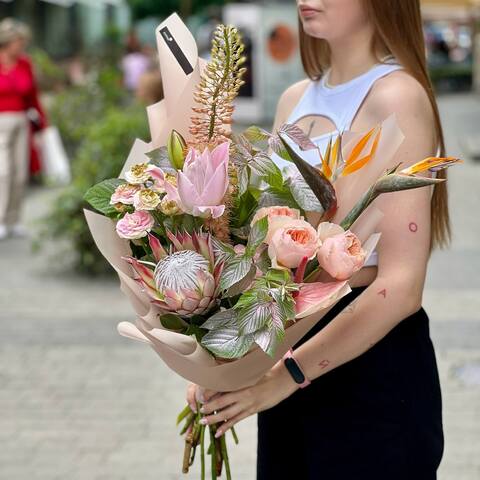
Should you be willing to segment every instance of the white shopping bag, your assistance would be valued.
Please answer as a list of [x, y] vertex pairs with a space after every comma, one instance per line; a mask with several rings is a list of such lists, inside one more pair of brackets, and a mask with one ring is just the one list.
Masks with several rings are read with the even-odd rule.
[[53, 126], [49, 126], [36, 134], [36, 140], [41, 156], [42, 165], [45, 177], [49, 183], [57, 185], [66, 185], [70, 183], [71, 179], [70, 163], [66, 153], [57, 127]]

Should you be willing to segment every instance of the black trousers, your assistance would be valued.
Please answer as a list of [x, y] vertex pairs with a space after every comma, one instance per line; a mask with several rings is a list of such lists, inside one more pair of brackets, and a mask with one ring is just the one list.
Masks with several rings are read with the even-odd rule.
[[[443, 452], [443, 439], [441, 393], [435, 356], [429, 333], [429, 318], [422, 308], [414, 314], [405, 319], [377, 344], [364, 354], [314, 380], [310, 386], [299, 390], [278, 405], [258, 415], [257, 480], [434, 480]], [[300, 341], [298, 346], [317, 333], [366, 288], [356, 288], [343, 299]]]

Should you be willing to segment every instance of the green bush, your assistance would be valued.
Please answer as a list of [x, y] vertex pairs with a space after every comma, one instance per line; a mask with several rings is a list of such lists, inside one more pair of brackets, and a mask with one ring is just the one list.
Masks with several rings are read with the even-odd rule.
[[[46, 242], [58, 242], [59, 245], [63, 245], [62, 250], [55, 253], [56, 260], [62, 258], [78, 272], [90, 274], [98, 274], [108, 272], [110, 268], [95, 246], [84, 217], [83, 210], [86, 205], [83, 199], [83, 195], [89, 187], [105, 179], [118, 176], [131, 148], [135, 138], [148, 139], [149, 135], [147, 120], [144, 107], [136, 105], [124, 108], [114, 107], [108, 108], [102, 117], [97, 120], [79, 127], [83, 137], [77, 149], [72, 163], [73, 183], [63, 190], [55, 200], [49, 214], [41, 220], [40, 230], [34, 246], [38, 249]], [[91, 108], [97, 108], [92, 103]]]

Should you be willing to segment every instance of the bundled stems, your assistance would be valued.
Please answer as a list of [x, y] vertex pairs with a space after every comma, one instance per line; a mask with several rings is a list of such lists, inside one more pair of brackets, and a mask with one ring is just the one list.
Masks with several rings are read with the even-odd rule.
[[[206, 454], [211, 455], [211, 479], [216, 480], [222, 473], [223, 465], [225, 469], [226, 480], [231, 480], [232, 478], [225, 434], [218, 438], [214, 438], [218, 428], [216, 424], [207, 426], [200, 423], [202, 416], [200, 412], [200, 405], [197, 403], [197, 413], [192, 412], [189, 406], [185, 407], [180, 413], [177, 418], [177, 424], [182, 421], [186, 421], [181, 431], [182, 435], [186, 433], [182, 470], [183, 473], [188, 473], [191, 465], [192, 467], [196, 454], [196, 449], [200, 444], [200, 468], [201, 480], [205, 480], [206, 476], [205, 457]], [[207, 452], [205, 446], [205, 438], [207, 428], [210, 436], [210, 442]], [[235, 444], [238, 444], [238, 438], [233, 426], [231, 430]]]

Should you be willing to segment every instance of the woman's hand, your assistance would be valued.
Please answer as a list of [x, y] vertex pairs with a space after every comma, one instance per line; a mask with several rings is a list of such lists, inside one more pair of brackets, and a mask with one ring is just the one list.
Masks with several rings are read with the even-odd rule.
[[[207, 392], [210, 396], [205, 398], [206, 403], [201, 407], [200, 412], [206, 415], [199, 421], [204, 424], [211, 424], [223, 422], [218, 428], [215, 437], [219, 437], [241, 420], [249, 416], [270, 408], [274, 406], [292, 394], [298, 387], [284, 366], [281, 360], [254, 386], [228, 393], [221, 393]], [[189, 398], [194, 398], [191, 393]]]

